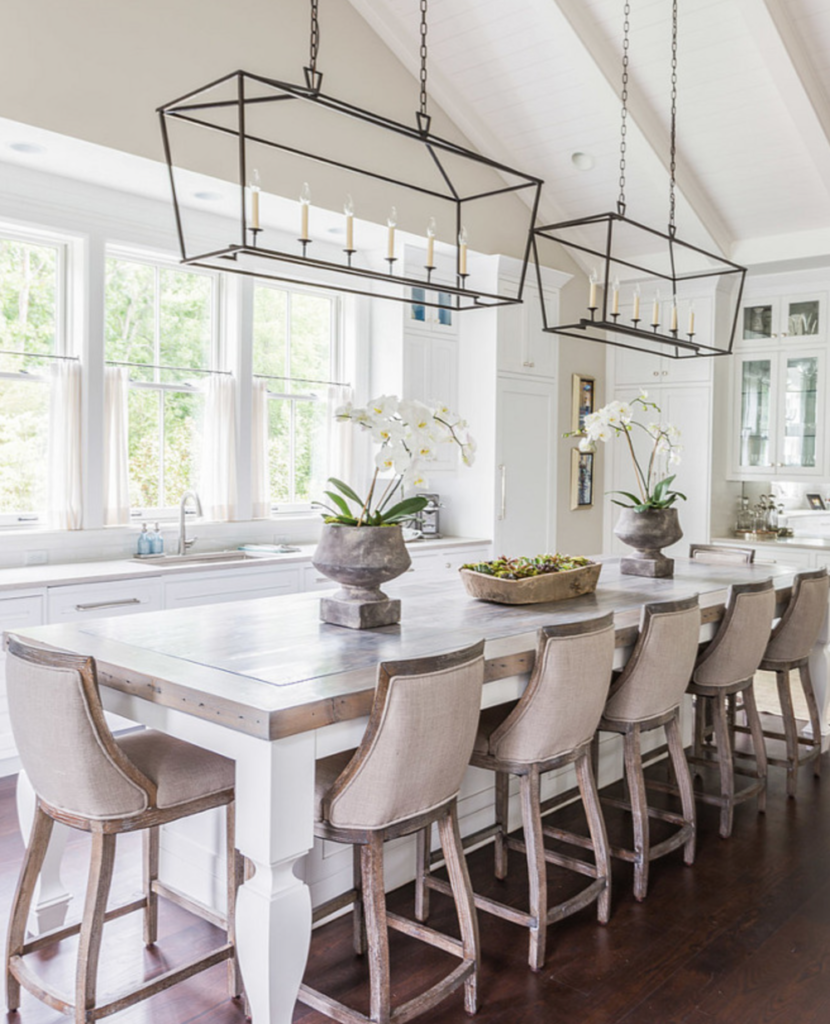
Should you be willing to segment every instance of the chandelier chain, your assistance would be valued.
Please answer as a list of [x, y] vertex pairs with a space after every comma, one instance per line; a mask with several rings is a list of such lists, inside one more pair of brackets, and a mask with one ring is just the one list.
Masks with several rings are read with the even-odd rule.
[[428, 0], [420, 0], [420, 13], [421, 17], [420, 24], [420, 112], [425, 118], [427, 115], [427, 60], [428, 56], [427, 41], [427, 16]]
[[628, 111], [629, 53], [630, 3], [626, 0], [624, 7], [623, 48], [621, 85], [621, 115], [620, 138], [619, 188], [618, 207], [620, 212], [624, 212], [626, 204], [625, 190], [626, 182], [627, 121]]
[[677, 46], [678, 24], [678, 0], [673, 0], [672, 9], [672, 47], [671, 70], [671, 115], [670, 138], [670, 185], [669, 208], [669, 224], [672, 229], [675, 225], [676, 205], [676, 130], [677, 108]]
[[311, 13], [310, 32], [310, 51], [309, 66], [312, 73], [316, 72], [316, 67], [320, 38], [320, 33], [318, 11], [319, 0], [310, 0]]

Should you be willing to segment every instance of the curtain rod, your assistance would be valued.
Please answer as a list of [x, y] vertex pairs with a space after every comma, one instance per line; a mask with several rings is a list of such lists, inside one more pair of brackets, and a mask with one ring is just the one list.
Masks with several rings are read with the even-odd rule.
[[217, 370], [189, 367], [174, 366], [165, 364], [152, 364], [137, 362], [110, 360], [106, 360], [107, 365], [136, 367], [165, 370], [174, 370], [188, 373], [192, 372], [208, 374], [233, 375], [231, 370]]
[[79, 357], [75, 355], [62, 355], [10, 350], [0, 350], [0, 355], [28, 357], [62, 360], [78, 361]]
[[315, 384], [346, 388], [350, 388], [351, 384], [343, 382], [310, 379], [295, 377], [276, 375], [257, 373], [252, 374], [256, 378], [274, 380], [282, 380], [292, 382]]

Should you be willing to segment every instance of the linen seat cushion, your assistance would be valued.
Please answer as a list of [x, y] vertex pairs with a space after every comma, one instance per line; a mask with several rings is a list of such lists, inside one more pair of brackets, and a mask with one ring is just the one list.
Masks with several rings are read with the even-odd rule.
[[347, 766], [356, 752], [355, 748], [322, 758], [316, 761], [315, 768], [314, 812], [316, 821], [323, 821], [322, 803], [325, 797], [337, 779]]
[[232, 760], [182, 740], [151, 730], [146, 730], [115, 739], [118, 745], [132, 763], [157, 786], [157, 807], [169, 808], [234, 788], [235, 778], [235, 765]]
[[512, 712], [519, 702], [513, 701], [506, 703], [492, 706], [482, 710], [479, 720], [479, 724], [474, 746], [474, 753], [485, 755], [489, 753], [490, 737]]

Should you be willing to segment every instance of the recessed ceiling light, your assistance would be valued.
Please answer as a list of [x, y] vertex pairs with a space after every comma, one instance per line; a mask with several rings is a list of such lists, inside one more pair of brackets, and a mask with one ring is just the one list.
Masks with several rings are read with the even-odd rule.
[[43, 146], [38, 144], [25, 142], [14, 142], [9, 144], [9, 148], [19, 153], [32, 154], [37, 154], [44, 153], [47, 149]]
[[571, 160], [576, 168], [582, 171], [587, 171], [593, 169], [596, 162], [594, 157], [590, 154], [584, 152], [579, 151], [572, 153]]
[[215, 202], [223, 199], [223, 195], [219, 192], [207, 191], [199, 191], [193, 193], [193, 197], [200, 200], [208, 202]]

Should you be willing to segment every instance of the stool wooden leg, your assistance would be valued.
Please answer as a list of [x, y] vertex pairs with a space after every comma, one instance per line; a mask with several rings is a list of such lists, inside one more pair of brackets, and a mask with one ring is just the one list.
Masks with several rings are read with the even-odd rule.
[[509, 774], [504, 772], [495, 772], [495, 819], [499, 830], [496, 835], [494, 847], [495, 855], [495, 875], [497, 879], [503, 880], [507, 877], [508, 869], [508, 849], [506, 840], [509, 830]]
[[680, 731], [678, 710], [676, 714], [665, 726], [668, 745], [676, 783], [679, 790], [684, 820], [692, 823], [692, 831], [687, 841], [684, 845], [684, 862], [688, 865], [694, 864], [696, 841], [696, 807], [690, 770], [683, 747]]
[[473, 893], [458, 825], [456, 806], [454, 802], [451, 810], [438, 822], [439, 834], [446, 862], [450, 884], [452, 888], [462, 939], [464, 959], [475, 963], [475, 973], [465, 981], [465, 1009], [468, 1014], [475, 1014], [478, 1008], [477, 981], [480, 964], [480, 949], [478, 925]]
[[818, 755], [813, 761], [815, 777], [820, 777], [821, 771], [821, 750], [822, 736], [820, 715], [812, 683], [812, 679], [808, 661], [799, 667], [799, 674], [802, 687], [808, 707], [811, 726], [813, 734], [813, 745], [818, 751]]
[[799, 755], [798, 748], [797, 729], [790, 690], [789, 671], [776, 671], [776, 679], [785, 735], [787, 758], [787, 796], [795, 799], [797, 784], [798, 761]]
[[535, 972], [544, 966], [546, 950], [547, 916], [547, 875], [542, 828], [540, 801], [540, 777], [537, 768], [531, 768], [527, 775], [520, 775], [520, 787], [523, 827], [529, 879], [530, 914], [536, 923], [530, 925], [529, 965]]
[[635, 723], [625, 735], [624, 744], [625, 771], [632, 809], [635, 859], [634, 864], [634, 896], [639, 902], [646, 898], [648, 886], [650, 838], [647, 799], [642, 764], [639, 723]]
[[416, 834], [416, 869], [415, 892], [415, 918], [420, 922], [424, 922], [429, 918], [430, 904], [430, 892], [425, 880], [431, 869], [430, 857], [431, 837], [431, 825]]
[[92, 837], [92, 850], [86, 896], [80, 933], [78, 957], [76, 971], [76, 993], [74, 1014], [75, 1024], [86, 1024], [88, 1011], [95, 1008], [98, 964], [108, 895], [112, 878], [116, 840], [116, 835], [93, 832]]
[[575, 765], [578, 783], [591, 837], [598, 877], [606, 882], [605, 888], [599, 896], [597, 909], [599, 923], [608, 924], [611, 904], [611, 862], [604, 819], [601, 809], [591, 757], [587, 754], [578, 758]]
[[37, 882], [48, 848], [54, 821], [36, 804], [34, 819], [21, 870], [12, 904], [7, 942], [6, 963], [6, 992], [7, 1008], [11, 1013], [18, 1009], [20, 1004], [20, 985], [9, 969], [11, 956], [22, 955], [22, 949], [25, 942], [28, 916]]
[[235, 947], [234, 957], [228, 961], [228, 977], [229, 995], [231, 999], [244, 996], [244, 986], [236, 952], [236, 909], [237, 893], [244, 880], [244, 858], [237, 852], [235, 840], [235, 802], [231, 801], [226, 807], [226, 831], [227, 893], [226, 897], [227, 909], [227, 938]]
[[391, 1012], [389, 949], [383, 869], [383, 838], [374, 834], [360, 849], [363, 899], [366, 921], [369, 961], [370, 985], [370, 1020], [379, 1024], [389, 1024]]
[[352, 849], [353, 863], [353, 885], [356, 895], [353, 907], [353, 948], [356, 955], [364, 955], [367, 950], [366, 914], [364, 902], [364, 892], [362, 871], [361, 848], [353, 845]]
[[753, 686], [751, 685], [742, 692], [743, 704], [748, 725], [751, 733], [758, 777], [764, 780], [764, 785], [757, 797], [758, 813], [764, 813], [766, 808], [766, 781], [768, 773], [768, 764], [762, 724], [755, 699]]
[[150, 946], [157, 942], [158, 934], [158, 897], [152, 885], [159, 879], [160, 827], [152, 827], [144, 830], [142, 835], [143, 857], [143, 886], [146, 903], [144, 911], [143, 933], [145, 945]]
[[719, 832], [722, 838], [728, 838], [731, 834], [734, 815], [734, 782], [733, 757], [729, 734], [724, 695], [720, 694], [708, 699], [712, 706], [720, 776], [720, 789], [721, 803]]

